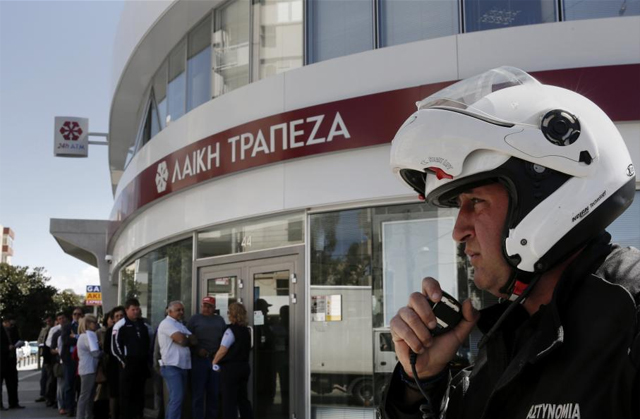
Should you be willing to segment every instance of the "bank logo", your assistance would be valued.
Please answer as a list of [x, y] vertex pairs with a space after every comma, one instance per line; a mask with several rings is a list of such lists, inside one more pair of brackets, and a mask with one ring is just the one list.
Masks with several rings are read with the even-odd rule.
[[157, 188], [158, 193], [164, 192], [166, 188], [169, 174], [166, 161], [163, 161], [158, 165], [155, 180]]
[[78, 122], [74, 121], [65, 121], [61, 127], [59, 131], [63, 138], [68, 141], [77, 141], [83, 133], [83, 131]]

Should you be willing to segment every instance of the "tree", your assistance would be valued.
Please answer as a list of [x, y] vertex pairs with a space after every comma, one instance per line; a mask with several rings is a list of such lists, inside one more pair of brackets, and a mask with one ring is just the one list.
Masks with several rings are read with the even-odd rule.
[[0, 312], [1, 316], [10, 315], [16, 319], [19, 332], [23, 340], [36, 340], [42, 325], [42, 319], [47, 315], [54, 315], [58, 307], [54, 300], [54, 296], [57, 292], [56, 288], [46, 284], [51, 279], [45, 275], [44, 268], [40, 267], [32, 269], [28, 267], [13, 266], [5, 263], [0, 263]]
[[74, 293], [72, 289], [67, 289], [57, 293], [53, 296], [53, 300], [56, 306], [56, 311], [68, 311], [74, 307], [83, 306], [83, 297]]

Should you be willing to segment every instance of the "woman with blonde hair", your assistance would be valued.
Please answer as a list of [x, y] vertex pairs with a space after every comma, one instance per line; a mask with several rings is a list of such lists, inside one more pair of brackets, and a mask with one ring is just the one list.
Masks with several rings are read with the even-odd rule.
[[93, 403], [95, 388], [96, 371], [99, 359], [102, 353], [99, 347], [98, 339], [95, 332], [99, 326], [96, 317], [89, 314], [80, 319], [79, 324], [78, 333], [80, 334], [77, 343], [77, 351], [79, 360], [78, 367], [78, 373], [81, 379], [81, 388], [77, 408], [77, 419], [93, 418]]
[[249, 357], [251, 346], [251, 336], [248, 325], [246, 308], [240, 303], [234, 302], [228, 307], [228, 317], [230, 322], [223, 336], [221, 344], [212, 362], [214, 370], [221, 373], [221, 389], [223, 404], [223, 419], [236, 419], [239, 411], [241, 419], [253, 419], [252, 407], [248, 397], [248, 382], [250, 374]]

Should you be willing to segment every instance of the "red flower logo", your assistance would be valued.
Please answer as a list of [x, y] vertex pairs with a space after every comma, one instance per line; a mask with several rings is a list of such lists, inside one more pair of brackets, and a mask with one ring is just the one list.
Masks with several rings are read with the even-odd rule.
[[65, 140], [77, 141], [83, 133], [83, 132], [78, 123], [74, 121], [65, 121], [59, 131]]

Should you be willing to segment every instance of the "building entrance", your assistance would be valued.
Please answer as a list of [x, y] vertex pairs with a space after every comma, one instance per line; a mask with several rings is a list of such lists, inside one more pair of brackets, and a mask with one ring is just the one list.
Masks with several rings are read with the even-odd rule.
[[298, 280], [303, 277], [304, 255], [300, 254], [271, 257], [199, 267], [200, 296], [210, 295], [215, 296], [220, 314], [228, 324], [227, 309], [228, 305], [234, 302], [241, 302], [247, 309], [252, 337], [251, 372], [249, 395], [253, 405], [254, 417], [262, 419], [290, 419], [296, 410], [295, 401], [304, 398], [304, 386], [295, 384], [304, 379], [304, 368], [295, 368], [298, 353], [302, 350], [304, 333], [299, 333], [299, 340], [295, 329], [304, 327], [303, 311], [297, 308], [305, 303], [298, 291]]

